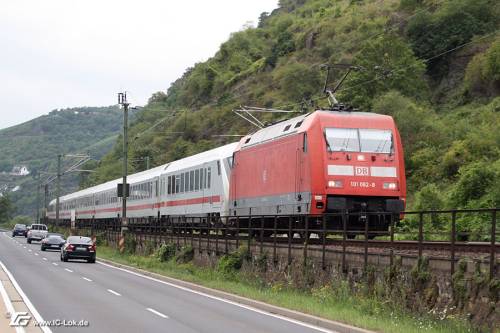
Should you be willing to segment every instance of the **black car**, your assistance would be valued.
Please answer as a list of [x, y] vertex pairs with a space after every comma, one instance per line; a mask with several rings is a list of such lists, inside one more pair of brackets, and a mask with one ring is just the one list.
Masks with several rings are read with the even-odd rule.
[[65, 239], [64, 239], [63, 235], [55, 233], [50, 233], [41, 242], [41, 251], [44, 251], [50, 249], [56, 250], [60, 250], [65, 243]]
[[87, 237], [79, 236], [70, 236], [66, 241], [66, 243], [62, 246], [60, 260], [66, 262], [70, 259], [85, 259], [91, 263], [95, 263], [96, 257], [96, 247], [91, 238]]
[[28, 230], [26, 225], [24, 224], [16, 224], [13, 229], [12, 232], [12, 237], [15, 237], [19, 235], [21, 236], [25, 236], [26, 238], [27, 232]]

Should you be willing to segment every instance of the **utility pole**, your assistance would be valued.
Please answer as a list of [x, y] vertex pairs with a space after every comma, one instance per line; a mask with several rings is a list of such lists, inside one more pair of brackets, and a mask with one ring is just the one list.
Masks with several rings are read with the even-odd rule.
[[128, 169], [127, 171], [128, 163], [128, 110], [129, 104], [127, 101], [126, 91], [118, 94], [118, 104], [123, 106], [123, 169], [122, 174], [123, 178], [122, 185], [122, 213], [121, 234], [122, 236], [128, 230], [127, 225], [127, 200], [128, 190], [127, 177]]
[[46, 215], [48, 208], [48, 204], [49, 188], [48, 184], [45, 184], [44, 187], [44, 207], [43, 211], [44, 213], [44, 217], [46, 217]]
[[59, 208], [60, 202], [60, 189], [61, 169], [61, 164], [63, 155], [59, 154], [58, 156], [57, 167], [57, 176], [56, 195], [56, 226], [60, 225], [59, 224], [59, 214], [60, 206]]
[[40, 179], [40, 173], [38, 170], [37, 175], [37, 193], [36, 200], [37, 204], [36, 219], [36, 223], [40, 223], [40, 186], [41, 188]]

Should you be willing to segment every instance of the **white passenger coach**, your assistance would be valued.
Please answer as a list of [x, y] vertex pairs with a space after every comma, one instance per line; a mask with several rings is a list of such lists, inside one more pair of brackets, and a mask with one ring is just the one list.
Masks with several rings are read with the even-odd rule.
[[[232, 155], [238, 143], [232, 143], [138, 173], [129, 175], [127, 180], [130, 185], [130, 192], [127, 201], [127, 217], [130, 223], [153, 219], [167, 218], [173, 221], [178, 221], [186, 216], [199, 217], [226, 216], [228, 212], [229, 184]], [[120, 218], [122, 209], [122, 200], [117, 195], [117, 186], [123, 182], [121, 178], [60, 197], [60, 221], [93, 220], [103, 220]], [[55, 208], [56, 200], [51, 200], [46, 217], [52, 221], [56, 216]]]

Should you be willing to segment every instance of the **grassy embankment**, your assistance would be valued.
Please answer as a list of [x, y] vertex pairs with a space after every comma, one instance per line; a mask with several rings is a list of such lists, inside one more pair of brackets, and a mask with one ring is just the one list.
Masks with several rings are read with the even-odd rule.
[[395, 309], [383, 304], [380, 300], [352, 293], [346, 283], [340, 283], [337, 287], [329, 286], [308, 291], [296, 290], [279, 284], [275, 285], [269, 284], [254, 278], [250, 279], [245, 273], [236, 271], [229, 272], [225, 269], [220, 269], [220, 264], [216, 269], [197, 266], [191, 263], [179, 264], [174, 257], [164, 262], [159, 261], [157, 256], [153, 255], [147, 256], [132, 254], [121, 254], [115, 249], [105, 246], [100, 246], [98, 252], [98, 257], [139, 268], [166, 276], [190, 282], [279, 306], [364, 328], [384, 332], [469, 332], [473, 330], [465, 322], [455, 318], [448, 318], [441, 321], [428, 316], [413, 315], [407, 312]]

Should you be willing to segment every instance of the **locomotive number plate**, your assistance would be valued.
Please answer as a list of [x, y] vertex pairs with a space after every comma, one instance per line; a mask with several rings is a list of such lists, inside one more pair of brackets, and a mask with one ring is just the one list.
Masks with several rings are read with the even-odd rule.
[[357, 166], [353, 169], [355, 169], [355, 175], [358, 176], [369, 176], [369, 168], [367, 167], [361, 167]]
[[350, 183], [351, 187], [369, 188], [375, 188], [376, 186], [377, 185], [373, 182], [365, 182], [355, 181], [351, 181]]

